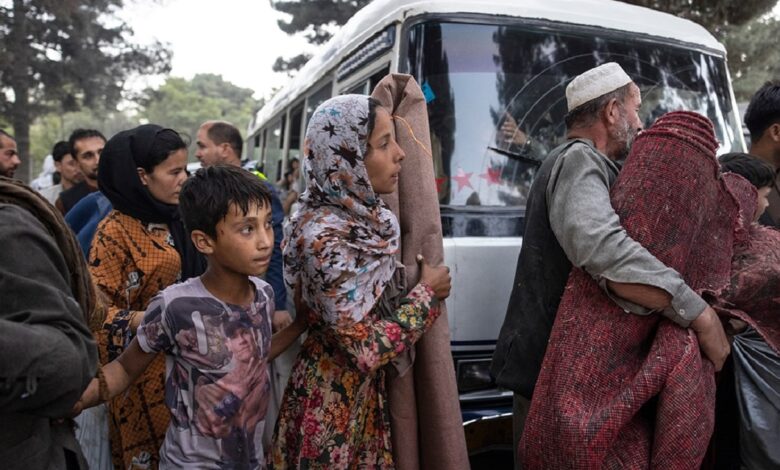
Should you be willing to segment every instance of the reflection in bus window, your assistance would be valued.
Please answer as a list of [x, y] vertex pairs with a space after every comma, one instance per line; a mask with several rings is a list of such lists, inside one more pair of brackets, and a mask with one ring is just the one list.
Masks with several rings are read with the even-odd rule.
[[290, 134], [289, 147], [287, 161], [293, 158], [297, 158], [300, 159], [301, 155], [301, 132], [303, 113], [303, 105], [291, 111], [290, 116]]
[[368, 94], [372, 93], [377, 84], [386, 76], [390, 73], [390, 68], [389, 64], [388, 64], [377, 72], [372, 75], [369, 79], [369, 83]]
[[267, 129], [264, 150], [264, 170], [267, 177], [273, 181], [278, 180], [281, 175], [279, 175], [282, 161], [283, 134], [284, 130], [284, 117], [274, 123]]
[[309, 121], [314, 111], [318, 106], [331, 97], [331, 91], [332, 85], [331, 83], [327, 83], [307, 99], [307, 103], [306, 114], [307, 117], [306, 122], [310, 122]]
[[[536, 169], [547, 154], [565, 138], [565, 87], [573, 77], [597, 65], [611, 61], [619, 62], [641, 88], [643, 103], [640, 115], [647, 126], [662, 113], [683, 108], [698, 112], [712, 119], [723, 152], [739, 147], [737, 115], [731, 104], [725, 64], [721, 58], [694, 50], [641, 40], [635, 36], [615, 32], [599, 35], [534, 30], [527, 26], [506, 26], [433, 22], [417, 24], [409, 30], [408, 69], [422, 87], [428, 104], [435, 169], [444, 223], [448, 212], [470, 213], [477, 217], [480, 207], [523, 209]], [[476, 236], [486, 231], [488, 236], [520, 235], [520, 226], [510, 227], [498, 221], [484, 228], [471, 224]], [[462, 235], [467, 235], [466, 219]]]
[[368, 81], [362, 81], [351, 88], [343, 92], [342, 94], [359, 94], [364, 95], [369, 93], [368, 88], [367, 90], [368, 85]]

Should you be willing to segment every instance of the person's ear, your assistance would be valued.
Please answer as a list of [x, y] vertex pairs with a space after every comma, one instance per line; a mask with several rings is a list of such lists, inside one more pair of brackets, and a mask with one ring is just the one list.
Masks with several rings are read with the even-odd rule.
[[138, 175], [141, 182], [144, 186], [148, 186], [148, 175], [146, 171], [142, 168], [138, 166], [137, 171]]
[[221, 156], [226, 159], [229, 155], [232, 148], [229, 144], [229, 143], [226, 142], [219, 145]]
[[767, 132], [771, 140], [775, 143], [780, 143], [780, 123], [774, 123], [769, 126], [769, 127], [766, 132]]
[[208, 235], [204, 232], [200, 230], [193, 230], [191, 233], [191, 239], [193, 244], [198, 251], [205, 255], [211, 255], [214, 251], [214, 240]]
[[614, 126], [619, 121], [620, 115], [620, 102], [615, 98], [611, 98], [604, 109], [605, 116], [604, 114], [605, 122], [610, 126]]

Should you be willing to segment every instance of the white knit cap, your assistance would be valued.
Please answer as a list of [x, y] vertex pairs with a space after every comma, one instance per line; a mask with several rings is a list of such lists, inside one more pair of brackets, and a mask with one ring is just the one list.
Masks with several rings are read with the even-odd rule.
[[621, 67], [620, 65], [614, 62], [609, 62], [589, 70], [579, 75], [572, 80], [566, 88], [566, 95], [569, 112], [578, 107], [590, 101], [620, 88], [632, 82], [632, 80]]

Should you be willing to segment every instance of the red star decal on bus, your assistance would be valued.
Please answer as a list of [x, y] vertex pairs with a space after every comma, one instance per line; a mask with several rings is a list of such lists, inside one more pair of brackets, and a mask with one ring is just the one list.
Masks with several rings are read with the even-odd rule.
[[478, 175], [482, 178], [486, 179], [489, 185], [497, 184], [501, 184], [501, 168], [487, 168], [485, 173]]
[[437, 189], [437, 193], [441, 193], [445, 182], [446, 182], [446, 178], [444, 177], [436, 177], [435, 180]]
[[466, 173], [462, 168], [458, 168], [457, 174], [451, 178], [458, 183], [458, 192], [464, 188], [462, 187], [468, 187], [472, 189], [474, 188], [471, 184], [470, 179], [473, 174], [472, 172]]

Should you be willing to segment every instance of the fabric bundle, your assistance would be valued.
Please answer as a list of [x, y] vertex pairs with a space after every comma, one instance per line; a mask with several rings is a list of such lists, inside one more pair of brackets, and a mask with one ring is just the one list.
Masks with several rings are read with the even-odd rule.
[[757, 206], [756, 189], [747, 180], [735, 174], [725, 174], [724, 178], [735, 198], [739, 201], [741, 217], [732, 265], [731, 284], [715, 306], [719, 313], [728, 319], [736, 318], [749, 325], [734, 335], [732, 346], [734, 377], [727, 376], [725, 380], [735, 380], [736, 402], [728, 405], [738, 408], [739, 424], [739, 457], [745, 468], [777, 468], [780, 464], [780, 409], [780, 231], [753, 223], [753, 217]]
[[[586, 272], [574, 268], [559, 308], [519, 449], [525, 468], [697, 468], [703, 460], [714, 425], [715, 383], [713, 365], [702, 357], [694, 331], [682, 328], [659, 314], [641, 316], [625, 312], [613, 303]], [[653, 253], [659, 260], [680, 273], [690, 287], [707, 298], [729, 286], [732, 248], [740, 208], [721, 177], [715, 154], [717, 145], [710, 120], [691, 112], [676, 112], [665, 115], [638, 137], [611, 194], [612, 203], [629, 235]]]
[[[388, 381], [394, 460], [397, 470], [453, 470], [470, 468], [451, 353], [449, 325], [445, 305], [441, 302], [442, 313], [431, 328], [415, 346], [414, 369], [402, 376], [390, 375]], [[412, 76], [402, 74], [393, 74], [385, 77], [377, 85], [371, 96], [393, 115], [397, 141], [406, 154], [399, 177], [398, 192], [383, 197], [400, 222], [401, 251], [400, 260], [405, 266], [407, 285], [414, 286], [419, 277], [419, 269], [416, 259], [416, 254], [422, 254], [427, 262], [434, 266], [443, 263], [443, 254], [441, 220], [432, 158], [426, 101], [422, 91]]]
[[780, 231], [753, 223], [753, 215], [756, 209], [756, 190], [746, 179], [734, 174], [725, 174], [724, 179], [733, 195], [740, 202], [741, 216], [738, 232], [739, 240], [735, 247], [732, 268], [731, 284], [717, 303], [716, 307], [721, 315], [737, 318], [750, 324], [776, 353], [780, 354]]

